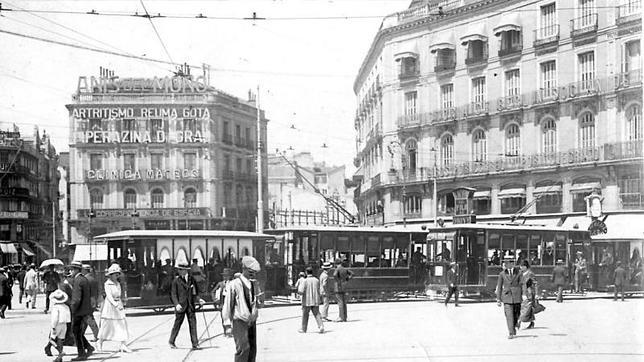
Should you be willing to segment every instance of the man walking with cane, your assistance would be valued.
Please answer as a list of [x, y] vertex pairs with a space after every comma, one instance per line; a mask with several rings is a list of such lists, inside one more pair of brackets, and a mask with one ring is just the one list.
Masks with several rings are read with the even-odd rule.
[[175, 306], [175, 321], [170, 335], [169, 344], [172, 349], [176, 348], [175, 341], [182, 324], [186, 316], [187, 316], [192, 346], [193, 350], [199, 349], [198, 341], [196, 315], [195, 315], [197, 301], [202, 307], [205, 302], [199, 296], [197, 285], [193, 277], [189, 273], [190, 267], [187, 263], [177, 265], [176, 269], [179, 274], [172, 282], [171, 289], [171, 297], [172, 301]]

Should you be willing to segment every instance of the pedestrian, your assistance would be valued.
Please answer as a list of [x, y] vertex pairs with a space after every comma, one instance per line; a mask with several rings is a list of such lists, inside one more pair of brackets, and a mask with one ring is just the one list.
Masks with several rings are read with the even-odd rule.
[[91, 330], [94, 337], [94, 341], [98, 341], [98, 333], [99, 329], [94, 317], [94, 313], [97, 309], [98, 305], [98, 282], [93, 274], [93, 269], [91, 265], [87, 264], [83, 264], [83, 275], [87, 278], [89, 286], [90, 294], [90, 302], [92, 313], [87, 316], [86, 321], [88, 326]]
[[321, 299], [320, 294], [320, 282], [313, 274], [313, 269], [307, 266], [306, 271], [307, 278], [299, 285], [298, 293], [302, 296], [302, 328], [297, 332], [302, 333], [306, 333], [308, 324], [309, 312], [312, 312], [317, 322], [319, 330], [319, 333], [324, 333], [324, 325], [319, 311], [319, 307]]
[[339, 310], [339, 317], [335, 322], [347, 322], [346, 285], [350, 279], [354, 276], [352, 271], [343, 267], [341, 258], [336, 258], [334, 262], [336, 264], [336, 268], [333, 275], [335, 282], [335, 295]]
[[196, 326], [196, 303], [202, 305], [206, 302], [199, 298], [199, 289], [193, 277], [189, 273], [190, 267], [187, 263], [183, 263], [176, 266], [177, 275], [172, 282], [171, 287], [171, 300], [175, 307], [175, 321], [170, 335], [169, 344], [171, 348], [176, 348], [175, 341], [184, 320], [187, 316], [192, 346], [192, 349], [199, 349], [199, 344]]
[[324, 262], [322, 266], [322, 272], [320, 275], [320, 293], [322, 300], [322, 306], [320, 310], [322, 319], [326, 321], [332, 321], [328, 317], [328, 312], [330, 301], [330, 290], [328, 280], [329, 282], [329, 277], [328, 272], [331, 268], [331, 262]]
[[212, 293], [212, 297], [215, 308], [220, 310], [221, 320], [222, 326], [223, 328], [223, 306], [226, 300], [227, 292], [227, 287], [232, 279], [232, 270], [229, 268], [224, 268], [221, 274], [222, 278], [222, 281], [218, 282], [213, 289]]
[[53, 347], [58, 350], [58, 355], [54, 361], [55, 362], [61, 362], [64, 355], [63, 349], [69, 323], [71, 322], [71, 313], [68, 305], [66, 304], [69, 298], [67, 294], [59, 288], [49, 294], [51, 308], [50, 321], [51, 330], [49, 336], [49, 340], [45, 348], [45, 354], [48, 356], [52, 356], [51, 348]]
[[49, 265], [47, 270], [44, 274], [42, 278], [45, 284], [45, 289], [46, 295], [45, 304], [46, 304], [45, 308], [44, 313], [48, 313], [50, 302], [50, 296], [54, 291], [58, 289], [58, 284], [60, 281], [60, 276], [56, 271], [54, 265]]
[[447, 292], [447, 296], [444, 303], [446, 308], [453, 294], [455, 298], [455, 307], [458, 307], [458, 300], [459, 296], [457, 272], [457, 262], [451, 262], [445, 276], [446, 280], [446, 285], [448, 290]]
[[7, 282], [9, 290], [9, 296], [7, 305], [7, 309], [10, 310], [12, 309], [13, 286], [14, 285], [15, 277], [11, 264], [10, 264], [5, 267], [5, 274], [7, 278]]
[[17, 273], [17, 277], [19, 284], [19, 304], [22, 304], [22, 299], [24, 295], [25, 297], [25, 286], [24, 282], [26, 274], [26, 266], [22, 265], [20, 268], [19, 272]]
[[256, 358], [257, 347], [256, 338], [256, 323], [258, 316], [256, 289], [254, 285], [256, 273], [260, 272], [260, 264], [256, 259], [250, 256], [244, 256], [241, 261], [242, 265], [242, 273], [228, 284], [228, 294], [223, 308], [224, 330], [225, 336], [233, 336], [236, 345], [235, 362], [254, 362]]
[[579, 293], [583, 293], [583, 284], [586, 278], [586, 274], [587, 266], [586, 260], [583, 256], [583, 251], [577, 251], [577, 257], [574, 266], [575, 267], [574, 271], [575, 283], [574, 288], [575, 286], [575, 292]]
[[97, 334], [98, 342], [97, 348], [101, 351], [104, 341], [115, 341], [120, 342], [119, 350], [122, 352], [132, 352], [126, 344], [129, 337], [128, 328], [123, 304], [121, 298], [121, 286], [118, 280], [122, 273], [120, 266], [117, 264], [112, 264], [105, 273], [108, 279], [104, 284], [105, 300], [101, 312], [101, 323], [100, 328]]
[[531, 270], [529, 261], [524, 259], [521, 263], [520, 268], [522, 275], [523, 286], [522, 286], [524, 297], [521, 306], [520, 322], [530, 323], [526, 329], [530, 329], [534, 328], [535, 317], [534, 306], [538, 299], [537, 292], [538, 294], [538, 284], [535, 273]]
[[299, 289], [299, 285], [305, 280], [306, 276], [305, 272], [299, 272], [298, 276], [298, 280], [296, 282], [293, 287], [294, 293], [296, 299], [300, 299], [300, 296], [298, 292]]
[[9, 279], [6, 274], [6, 271], [4, 267], [0, 267], [0, 318], [5, 320], [5, 312], [9, 305], [9, 301], [11, 297], [11, 292], [9, 283]]
[[616, 264], [616, 268], [614, 274], [614, 301], [617, 301], [618, 296], [618, 292], [621, 292], [621, 300], [625, 302], [624, 293], [624, 287], [628, 278], [626, 270], [622, 266], [622, 262], [617, 260]]
[[519, 320], [523, 293], [522, 289], [524, 286], [521, 273], [519, 269], [515, 267], [515, 262], [513, 256], [507, 256], [503, 258], [506, 265], [506, 270], [500, 272], [497, 280], [496, 293], [497, 305], [500, 306], [503, 304], [506, 321], [509, 334], [507, 339], [513, 339], [516, 335], [516, 330], [521, 325]]
[[558, 259], [555, 267], [553, 270], [551, 282], [556, 286], [557, 290], [557, 295], [556, 302], [561, 303], [563, 302], [563, 289], [567, 282], [568, 274], [567, 270], [563, 265], [564, 263], [562, 259]]
[[29, 305], [31, 302], [31, 308], [34, 309], [36, 308], [36, 299], [38, 288], [38, 274], [35, 269], [35, 264], [31, 263], [25, 276], [24, 283], [24, 287], [27, 294], [26, 309], [29, 309]]
[[73, 279], [71, 308], [72, 318], [72, 328], [78, 354], [72, 361], [85, 361], [94, 351], [94, 349], [84, 335], [87, 327], [86, 319], [92, 312], [91, 306], [89, 284], [85, 276], [81, 273], [82, 269], [82, 263], [75, 261], [69, 265], [71, 275]]

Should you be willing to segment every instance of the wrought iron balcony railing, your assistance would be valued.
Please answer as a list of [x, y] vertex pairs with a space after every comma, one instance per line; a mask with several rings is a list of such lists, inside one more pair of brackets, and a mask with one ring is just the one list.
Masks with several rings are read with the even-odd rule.
[[558, 42], [560, 37], [559, 24], [555, 24], [549, 26], [543, 27], [539, 29], [534, 30], [534, 41], [533, 46], [536, 47], [548, 45]]
[[598, 13], [593, 13], [574, 19], [570, 21], [571, 25], [571, 37], [575, 37], [583, 35], [594, 32], [596, 33], [598, 28]]
[[621, 5], [617, 7], [616, 21], [617, 25], [624, 24], [638, 19], [641, 21], [642, 14], [641, 9], [641, 0], [629, 0], [628, 3]]

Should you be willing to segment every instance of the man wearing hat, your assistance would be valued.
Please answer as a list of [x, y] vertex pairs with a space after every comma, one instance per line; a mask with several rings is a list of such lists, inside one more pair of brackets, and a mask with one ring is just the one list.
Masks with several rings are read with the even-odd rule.
[[346, 284], [353, 276], [353, 272], [343, 267], [341, 258], [336, 258], [334, 262], [336, 266], [333, 276], [335, 281], [335, 290], [336, 300], [338, 305], [339, 311], [339, 317], [335, 322], [346, 322], [347, 320], [346, 290]]
[[622, 266], [622, 262], [617, 260], [616, 264], [616, 268], [614, 272], [614, 301], [617, 301], [618, 296], [618, 292], [621, 292], [621, 300], [624, 301], [624, 287], [627, 281], [628, 275], [626, 271]]
[[556, 302], [560, 303], [563, 302], [563, 288], [567, 283], [568, 273], [566, 269], [563, 265], [564, 263], [562, 259], [558, 259], [556, 262], [556, 266], [553, 270], [552, 277], [552, 282], [557, 288], [557, 297]]
[[257, 300], [257, 292], [254, 282], [256, 274], [260, 271], [260, 264], [256, 259], [250, 256], [244, 256], [242, 259], [242, 273], [228, 284], [228, 292], [222, 311], [224, 328], [224, 332], [226, 336], [232, 335], [236, 345], [235, 362], [255, 362], [257, 348], [256, 341], [256, 321], [258, 317]]
[[507, 268], [499, 274], [496, 288], [497, 306], [504, 305], [504, 311], [509, 334], [508, 339], [513, 339], [516, 334], [516, 330], [520, 324], [519, 320], [522, 300], [525, 296], [523, 292], [525, 287], [520, 269], [515, 267], [515, 261], [513, 256], [505, 256], [504, 261]]
[[25, 276], [24, 283], [25, 288], [27, 295], [26, 308], [29, 309], [29, 305], [31, 301], [31, 308], [35, 309], [37, 291], [38, 289], [38, 274], [35, 269], [35, 264], [31, 263], [29, 269]]
[[575, 292], [579, 293], [583, 293], [583, 284], [586, 278], [587, 264], [586, 260], [583, 255], [583, 251], [577, 251], [577, 255], [574, 266], [575, 267], [574, 271], [575, 283], [574, 288], [575, 286]]
[[172, 282], [171, 289], [171, 299], [175, 307], [175, 321], [170, 335], [169, 344], [171, 348], [176, 348], [175, 341], [185, 317], [187, 316], [192, 346], [192, 349], [199, 349], [198, 341], [196, 317], [195, 313], [197, 302], [202, 306], [205, 302], [199, 296], [199, 290], [196, 282], [193, 277], [189, 274], [190, 266], [186, 263], [175, 266], [178, 274]]
[[98, 303], [98, 291], [99, 289], [98, 282], [93, 275], [93, 269], [91, 265], [87, 264], [82, 264], [83, 269], [82, 271], [88, 282], [90, 293], [90, 304], [92, 309], [92, 313], [87, 316], [86, 321], [88, 325], [92, 332], [95, 342], [98, 338], [98, 331], [99, 329], [94, 317], [93, 312], [97, 311]]
[[78, 355], [71, 361], [81, 361], [86, 360], [95, 350], [84, 336], [87, 325], [86, 319], [92, 312], [90, 296], [90, 290], [89, 283], [85, 276], [81, 273], [82, 269], [82, 264], [78, 261], [74, 261], [69, 265], [71, 276], [73, 279], [71, 308], [72, 320], [72, 328], [77, 349]]
[[322, 304], [320, 312], [322, 319], [326, 321], [331, 321], [328, 318], [328, 312], [330, 301], [330, 290], [328, 282], [329, 278], [328, 272], [331, 268], [331, 262], [324, 262], [322, 266], [322, 272], [319, 279], [320, 283], [320, 295], [322, 299]]
[[457, 263], [453, 261], [449, 264], [449, 268], [446, 273], [445, 277], [447, 289], [447, 295], [444, 303], [446, 308], [453, 294], [455, 298], [455, 306], [458, 307], [458, 300], [459, 296], [457, 276]]
[[232, 279], [233, 274], [231, 268], [224, 268], [221, 274], [223, 279], [215, 285], [212, 291], [212, 299], [215, 305], [215, 308], [219, 308], [221, 313], [222, 326], [223, 328], [223, 306], [225, 302], [227, 293], [227, 287]]

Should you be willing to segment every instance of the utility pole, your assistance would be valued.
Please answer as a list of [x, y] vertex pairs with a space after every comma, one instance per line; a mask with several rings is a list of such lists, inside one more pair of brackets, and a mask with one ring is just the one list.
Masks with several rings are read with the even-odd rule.
[[260, 89], [258, 84], [257, 89], [256, 99], [257, 121], [257, 183], [258, 189], [257, 193], [258, 197], [257, 206], [257, 222], [256, 229], [258, 233], [263, 233], [264, 219], [263, 211], [262, 166], [262, 154], [261, 125], [260, 102], [259, 95]]
[[57, 211], [56, 210], [55, 205], [56, 207], [56, 202], [52, 200], [52, 234], [53, 232], [52, 239], [52, 244], [53, 258], [57, 257], [56, 256], [56, 218], [55, 216]]
[[434, 157], [433, 178], [433, 195], [434, 211], [434, 228], [438, 227], [438, 211], [437, 188], [437, 155], [436, 153], [437, 151], [435, 147], [432, 147], [431, 151], [434, 153]]

